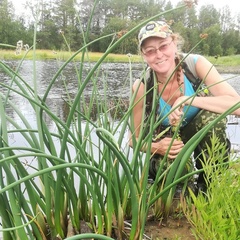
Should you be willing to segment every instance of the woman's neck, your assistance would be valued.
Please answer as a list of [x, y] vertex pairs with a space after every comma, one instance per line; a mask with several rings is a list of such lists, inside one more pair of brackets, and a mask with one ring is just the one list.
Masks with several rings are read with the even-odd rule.
[[158, 82], [164, 83], [171, 82], [176, 77], [177, 73], [176, 65], [174, 63], [167, 72], [155, 72]]
[[171, 74], [164, 74], [156, 73], [157, 81], [160, 83], [164, 84], [168, 82], [168, 83], [174, 81], [174, 80], [176, 77], [176, 72], [173, 73], [172, 71]]

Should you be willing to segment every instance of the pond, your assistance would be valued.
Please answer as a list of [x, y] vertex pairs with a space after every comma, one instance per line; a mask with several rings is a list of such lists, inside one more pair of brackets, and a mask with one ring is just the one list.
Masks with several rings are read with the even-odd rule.
[[[107, 96], [108, 101], [113, 102], [117, 99], [122, 99], [124, 110], [127, 109], [130, 95], [130, 72], [134, 79], [138, 78], [143, 68], [142, 64], [133, 64], [130, 71], [129, 64], [127, 63], [103, 63], [97, 72], [96, 79], [97, 93], [103, 96]], [[78, 91], [78, 70], [81, 65], [80, 63], [71, 63], [66, 67], [52, 87], [47, 98], [47, 104], [53, 113], [64, 121], [67, 119], [69, 112], [69, 99], [74, 99], [74, 98]], [[64, 62], [54, 61], [36, 61], [36, 67], [37, 91], [39, 96], [43, 97], [51, 81]], [[37, 125], [34, 111], [30, 105], [28, 100], [11, 91], [10, 94], [9, 99], [13, 102], [16, 109], [24, 115], [33, 128]], [[240, 119], [230, 115], [227, 133], [233, 145], [233, 148], [239, 151], [240, 141]], [[21, 81], [24, 86], [27, 84], [33, 88], [34, 87], [33, 82], [34, 75], [33, 70], [34, 67], [32, 61], [24, 61], [19, 70], [19, 74], [26, 84]], [[19, 133], [13, 133], [9, 135], [9, 146], [25, 146], [26, 142], [22, 135]], [[240, 94], [240, 86], [238, 83], [240, 79], [240, 75], [226, 74], [223, 76]], [[19, 116], [12, 108], [6, 107], [7, 115], [20, 126], [23, 124]], [[35, 171], [36, 161], [35, 159], [30, 157], [29, 159], [25, 158], [23, 163], [28, 172]], [[16, 84], [11, 82], [11, 78], [8, 76], [0, 69], [0, 75], [1, 83], [10, 86], [14, 89]], [[93, 86], [92, 82], [87, 85], [83, 93], [85, 97], [91, 99]], [[19, 63], [18, 61], [7, 61], [6, 64], [16, 71]], [[53, 133], [56, 127], [50, 120], [44, 119], [50, 131]], [[93, 64], [86, 64], [84, 67], [83, 75], [86, 76], [93, 66]], [[1, 94], [4, 95], [8, 94], [7, 90], [2, 85], [1, 90]], [[91, 142], [98, 142], [95, 131]], [[124, 136], [125, 141], [127, 144], [127, 132]], [[59, 151], [58, 147], [56, 144], [56, 150]], [[9, 125], [9, 129], [11, 129], [12, 125]], [[79, 184], [78, 180], [75, 185]]]
[[[121, 63], [113, 64], [115, 63], [105, 63], [107, 64], [102, 64], [97, 73], [97, 79], [96, 83], [98, 90], [98, 95], [107, 96], [110, 101], [120, 97], [124, 101], [129, 101], [130, 86], [129, 77], [129, 64]], [[52, 87], [47, 99], [47, 103], [53, 112], [59, 114], [64, 121], [68, 115], [67, 108], [67, 102], [71, 96], [72, 100], [78, 91], [78, 71], [82, 64], [78, 63], [70, 63], [65, 68], [57, 79], [57, 80]], [[64, 62], [54, 61], [36, 61], [36, 76], [38, 87], [38, 94], [41, 98], [44, 94], [51, 81]], [[24, 61], [19, 70], [19, 74], [22, 78], [28, 84], [33, 87], [33, 61]], [[31, 119], [33, 113], [29, 111], [28, 101], [24, 100], [18, 94], [11, 93], [11, 99], [19, 108], [24, 114], [27, 113]], [[131, 69], [132, 73], [135, 78], [139, 76], [142, 68], [141, 64], [134, 64]], [[83, 92], [86, 98], [91, 98], [93, 85], [91, 81], [85, 88]], [[4, 74], [2, 70], [0, 70], [0, 77], [2, 82], [7, 85], [11, 84], [9, 77]], [[92, 68], [94, 64], [84, 64], [83, 71], [83, 80]], [[13, 69], [16, 69], [19, 62], [17, 61], [4, 62]], [[6, 91], [1, 88], [2, 92]]]
[[[123, 107], [127, 110], [130, 94], [130, 73], [131, 71], [133, 81], [140, 76], [140, 74], [143, 68], [142, 64], [132, 64], [130, 69], [130, 63], [103, 63], [96, 74], [96, 82], [98, 93], [103, 96], [107, 96], [108, 100], [113, 102], [117, 99], [121, 99], [123, 103]], [[66, 120], [69, 112], [68, 104], [69, 98], [73, 99], [78, 90], [78, 72], [81, 65], [79, 62], [69, 63], [58, 77], [47, 97], [47, 103], [52, 112], [58, 116], [63, 120]], [[38, 95], [42, 97], [50, 83], [59, 69], [64, 63], [60, 61], [48, 60], [50, 61], [36, 61], [36, 76], [38, 88]], [[27, 117], [29, 122], [34, 126], [36, 123], [35, 114], [28, 101], [19, 95], [11, 92], [10, 96], [11, 100], [22, 113]], [[34, 66], [32, 60], [25, 60], [22, 64], [19, 70], [19, 74], [26, 83], [33, 87]], [[228, 134], [234, 146], [238, 146], [240, 143], [240, 125], [235, 123], [239, 123], [239, 118], [235, 118], [232, 115], [229, 120], [228, 130]], [[240, 94], [240, 75], [234, 74], [223, 74], [223, 78], [227, 80]], [[10, 78], [0, 69], [0, 78], [2, 83], [8, 85], [8, 86], [12, 84]], [[89, 83], [84, 90], [85, 97], [91, 99], [93, 84]], [[92, 68], [94, 63], [90, 63], [83, 66], [83, 80]], [[17, 115], [9, 108], [6, 110], [13, 120], [17, 122], [21, 125], [21, 122]], [[5, 63], [11, 68], [16, 70], [20, 61], [6, 61]], [[3, 87], [0, 87], [3, 94], [7, 92]], [[51, 129], [51, 121], [48, 121], [49, 127]]]

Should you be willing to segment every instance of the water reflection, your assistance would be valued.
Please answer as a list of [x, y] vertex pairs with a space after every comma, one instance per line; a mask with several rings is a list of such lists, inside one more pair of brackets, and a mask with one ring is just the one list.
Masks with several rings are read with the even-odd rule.
[[236, 91], [240, 94], [240, 86], [239, 82], [240, 80], [240, 76], [236, 74], [223, 74], [222, 77], [223, 75], [223, 79], [224, 79], [232, 86], [233, 86]]
[[[101, 66], [94, 78], [86, 87], [83, 93], [86, 101], [81, 107], [81, 111], [90, 109], [90, 103], [93, 97], [92, 90], [95, 83], [97, 87], [97, 92], [93, 95], [106, 96], [107, 105], [107, 109], [111, 116], [118, 118], [127, 110], [130, 91], [130, 75], [129, 64], [122, 64], [106, 63]], [[93, 66], [93, 64], [84, 65], [83, 77], [79, 78], [79, 74], [80, 63], [70, 63], [62, 72], [57, 79], [50, 91], [46, 100], [46, 104], [53, 114], [57, 116], [65, 122], [69, 114], [70, 107], [78, 91], [78, 83], [79, 79], [83, 80]], [[38, 96], [43, 97], [51, 81], [63, 63], [56, 61], [36, 61], [36, 76], [38, 87]], [[35, 108], [33, 109], [28, 100], [18, 94], [11, 91], [10, 98], [15, 108], [26, 118], [34, 129], [36, 126]], [[24, 61], [19, 70], [19, 74], [28, 85], [33, 88], [34, 78], [33, 65], [32, 61]], [[240, 140], [239, 141], [240, 124], [231, 124], [228, 128], [228, 135], [235, 149], [239, 148]], [[26, 139], [19, 133], [11, 133], [9, 136], [9, 146], [28, 146]], [[15, 121], [19, 126], [25, 126], [19, 115], [12, 107], [6, 107], [6, 114]], [[224, 76], [235, 89], [240, 93], [239, 76], [229, 74]], [[14, 89], [18, 89], [15, 83], [12, 84], [12, 79], [0, 69], [0, 78], [2, 83], [8, 86], [13, 86]], [[27, 164], [25, 169], [29, 168], [29, 172], [33, 171], [32, 166], [37, 166], [37, 160], [33, 157], [26, 158], [20, 160]], [[134, 78], [138, 78], [142, 69], [142, 64], [133, 64], [131, 71]], [[56, 127], [48, 116], [44, 113], [43, 118], [48, 127], [50, 132], [54, 132]], [[94, 102], [90, 117], [95, 121], [99, 98], [94, 100]], [[20, 61], [10, 61], [5, 63], [16, 71]], [[7, 88], [0, 86], [1, 95], [5, 95], [9, 92]], [[93, 132], [93, 143], [98, 141], [97, 135]], [[58, 152], [60, 149], [59, 138], [55, 146]], [[26, 85], [19, 79], [19, 83], [23, 86]], [[69, 152], [76, 154], [74, 148]], [[127, 134], [125, 134], [124, 139], [127, 139]], [[14, 128], [10, 124], [9, 129]]]
[[[99, 110], [99, 101], [105, 101], [105, 106], [107, 102], [107, 109], [112, 117], [119, 119], [128, 107], [130, 91], [130, 71], [134, 79], [138, 78], [143, 68], [142, 64], [133, 64], [129, 70], [129, 63], [103, 63], [96, 72], [91, 80], [85, 87], [83, 92], [84, 100], [80, 110], [83, 112], [89, 109], [91, 101], [93, 101], [93, 106], [91, 110], [91, 119], [96, 120], [97, 115], [96, 115]], [[66, 121], [69, 114], [70, 107], [78, 91], [79, 82], [83, 83], [87, 75], [92, 68], [94, 63], [84, 64], [82, 72], [80, 69], [82, 67], [80, 62], [73, 62], [68, 64], [57, 78], [52, 87], [46, 99], [46, 103], [51, 112], [60, 118], [61, 120]], [[38, 86], [37, 90], [40, 97], [43, 97], [50, 83], [58, 71], [64, 63], [60, 61], [54, 61], [36, 61], [36, 77]], [[11, 91], [10, 94], [10, 98], [14, 105], [28, 120], [34, 127], [36, 126], [35, 111], [30, 105], [28, 100], [17, 94]], [[19, 68], [19, 74], [28, 85], [33, 88], [34, 78], [34, 66], [32, 61], [26, 59]], [[240, 94], [240, 86], [239, 84], [240, 76], [235, 74], [223, 74], [223, 78], [227, 80]], [[11, 78], [4, 73], [1, 69], [0, 74], [1, 82], [6, 85], [18, 89], [15, 83], [12, 85]], [[21, 125], [22, 122], [17, 113], [11, 108], [6, 108], [7, 114], [15, 121]], [[15, 71], [18, 67], [19, 61], [6, 61], [5, 63]], [[239, 132], [239, 129], [232, 130], [233, 127], [228, 127], [231, 128], [229, 135], [237, 142], [240, 143], [239, 138], [234, 137], [233, 130]], [[51, 120], [45, 113], [44, 118], [47, 125], [51, 126]], [[2, 86], [0, 88], [3, 95], [7, 95], [7, 89]], [[24, 84], [19, 78], [18, 82], [23, 86]], [[107, 111], [104, 108], [102, 112]], [[96, 92], [92, 92], [94, 88]]]
[[[93, 99], [94, 95], [99, 97], [103, 96], [107, 98], [106, 100], [109, 104], [109, 109], [117, 104], [118, 102], [123, 112], [127, 107], [129, 99], [130, 81], [130, 73], [129, 64], [121, 63], [116, 64], [112, 63], [103, 63], [94, 76], [84, 89], [83, 94], [85, 98], [85, 108], [90, 101], [92, 100], [99, 104], [99, 99]], [[83, 68], [83, 74], [80, 78], [80, 74], [79, 70], [82, 64], [78, 63], [69, 63], [57, 78], [52, 87], [47, 97], [46, 103], [54, 114], [55, 114], [65, 121], [68, 115], [71, 104], [78, 91], [78, 82], [84, 81], [86, 76], [92, 68], [94, 64], [85, 64]], [[36, 77], [38, 86], [37, 90], [40, 97], [43, 97], [50, 83], [60, 68], [63, 64], [63, 62], [55, 61], [36, 61]], [[11, 99], [18, 108], [24, 115], [27, 114], [29, 119], [34, 118], [34, 112], [27, 100], [22, 97], [18, 94], [11, 92]], [[30, 61], [24, 61], [20, 67], [18, 73], [29, 86], [33, 88], [34, 76], [33, 68], [34, 70], [33, 62], [29, 60]], [[0, 77], [3, 84], [10, 86], [11, 84], [11, 78], [7, 76], [1, 69], [0, 71]], [[138, 77], [142, 69], [141, 64], [134, 64], [131, 70], [134, 77]], [[13, 69], [16, 70], [20, 61], [10, 61], [5, 63]], [[14, 113], [10, 113], [11, 110], [7, 110], [13, 119], [18, 120]], [[3, 94], [7, 94], [7, 89], [3, 87], [0, 87]], [[19, 79], [18, 81], [23, 85], [25, 84]], [[14, 88], [17, 89], [16, 84], [12, 84]], [[96, 112], [92, 111], [92, 118]], [[93, 93], [93, 89], [97, 90]]]

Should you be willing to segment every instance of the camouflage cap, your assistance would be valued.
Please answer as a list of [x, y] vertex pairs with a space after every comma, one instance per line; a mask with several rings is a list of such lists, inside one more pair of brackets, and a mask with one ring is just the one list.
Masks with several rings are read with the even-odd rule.
[[141, 47], [142, 44], [144, 40], [150, 37], [155, 37], [166, 38], [170, 36], [173, 33], [169, 25], [164, 21], [151, 21], [148, 23], [143, 27], [141, 29], [138, 35], [139, 46]]

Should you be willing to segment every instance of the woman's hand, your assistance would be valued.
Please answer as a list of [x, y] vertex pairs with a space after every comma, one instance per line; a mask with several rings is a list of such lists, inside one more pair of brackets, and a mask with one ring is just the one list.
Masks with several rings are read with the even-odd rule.
[[[152, 147], [157, 150], [154, 152], [164, 156], [167, 152], [169, 148], [168, 156], [169, 159], [175, 159], [180, 151], [181, 151], [184, 145], [184, 143], [180, 140], [176, 140], [175, 138], [172, 142], [172, 138], [168, 137], [166, 137], [157, 142], [152, 143]], [[170, 149], [169, 149], [170, 144], [171, 145]]]
[[183, 108], [186, 103], [186, 96], [182, 96], [178, 98], [172, 106], [172, 109], [175, 109], [170, 111], [173, 111], [169, 114], [168, 119], [169, 117], [169, 123], [173, 126], [177, 126], [181, 120], [182, 117], [184, 113], [183, 110]]

